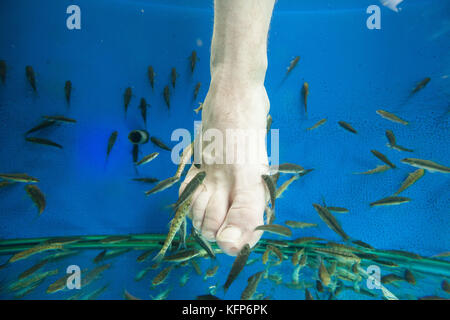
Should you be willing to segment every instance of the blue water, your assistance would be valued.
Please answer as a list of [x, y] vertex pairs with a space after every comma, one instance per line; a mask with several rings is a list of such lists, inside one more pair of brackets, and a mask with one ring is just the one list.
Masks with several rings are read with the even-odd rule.
[[[207, 94], [209, 79], [209, 53], [213, 21], [213, 1], [161, 1], [77, 0], [81, 10], [81, 30], [67, 30], [66, 9], [73, 1], [15, 1], [0, 2], [0, 56], [8, 65], [6, 83], [0, 85], [0, 172], [25, 172], [40, 179], [39, 188], [46, 194], [47, 208], [38, 220], [35, 207], [20, 184], [0, 190], [0, 237], [4, 239], [93, 234], [166, 233], [170, 215], [165, 206], [176, 201], [178, 186], [146, 198], [143, 193], [149, 187], [130, 180], [138, 176], [150, 176], [162, 179], [172, 176], [176, 169], [170, 158], [170, 152], [161, 151], [149, 142], [140, 149], [140, 157], [159, 150], [159, 157], [136, 174], [131, 155], [132, 146], [126, 137], [131, 130], [145, 128], [138, 107], [141, 96], [149, 102], [147, 130], [173, 147], [170, 137], [174, 129], [185, 128], [193, 133], [194, 120], [201, 120], [193, 111]], [[293, 237], [318, 236], [335, 241], [341, 240], [320, 219], [311, 205], [325, 198], [327, 205], [347, 207], [351, 213], [336, 216], [348, 234], [377, 248], [405, 250], [428, 256], [449, 250], [450, 244], [450, 180], [446, 174], [427, 172], [421, 180], [402, 194], [413, 201], [399, 206], [370, 208], [369, 203], [392, 194], [414, 168], [401, 163], [401, 159], [410, 156], [449, 165], [450, 29], [450, 2], [435, 0], [405, 0], [399, 14], [381, 6], [381, 30], [366, 29], [366, 8], [377, 1], [280, 1], [275, 6], [269, 34], [266, 86], [271, 103], [272, 128], [280, 130], [280, 161], [297, 163], [316, 170], [291, 185], [277, 204], [277, 221], [296, 220], [320, 224], [318, 228], [295, 230]], [[209, 286], [224, 283], [233, 258], [220, 255], [218, 275], [205, 281], [193, 272], [187, 286], [180, 288], [177, 282], [184, 269], [176, 270], [162, 288], [149, 289], [154, 270], [141, 282], [133, 281], [135, 274], [143, 268], [134, 260], [141, 252], [137, 251], [118, 257], [94, 288], [110, 282], [109, 289], [98, 298], [120, 299], [124, 288], [144, 299], [172, 285], [169, 299], [189, 299], [207, 292]], [[24, 139], [24, 132], [39, 123], [42, 115], [64, 114], [78, 122], [45, 129], [35, 135], [63, 144], [63, 150], [28, 143]], [[266, 280], [257, 290], [276, 299], [303, 299], [303, 291], [292, 291]], [[375, 175], [352, 175], [373, 168], [381, 162], [370, 153], [371, 149], [379, 150], [398, 165], [398, 169]], [[263, 267], [258, 263], [247, 269], [225, 296], [219, 289], [217, 295], [230, 299], [239, 298], [249, 276]], [[0, 271], [0, 280], [7, 282], [38, 260], [28, 259]], [[162, 94], [163, 87], [170, 83], [170, 69], [175, 66], [180, 76], [171, 96], [171, 110], [167, 110]], [[32, 299], [67, 298], [72, 292], [47, 296], [44, 289], [60, 276], [54, 276], [26, 297]], [[399, 144], [415, 150], [411, 154], [387, 148], [384, 131], [393, 130]], [[90, 269], [97, 251], [86, 251], [66, 262]], [[387, 121], [374, 112], [379, 109], [390, 110], [411, 123], [407, 126]], [[438, 284], [419, 283], [410, 289], [413, 295], [445, 294], [434, 290]], [[25, 79], [25, 65], [34, 66], [37, 82], [37, 95]], [[300, 91], [303, 81], [309, 82], [308, 117], [304, 114]], [[108, 138], [115, 129], [120, 133], [106, 165], [105, 157]], [[125, 120], [123, 102], [123, 91], [131, 85], [134, 94]], [[286, 68], [293, 56], [301, 56], [298, 66], [282, 84]], [[431, 77], [430, 84], [413, 96], [408, 96], [416, 83], [426, 77]], [[64, 82], [71, 79], [73, 86], [70, 109], [64, 99]], [[153, 65], [156, 73], [155, 90], [151, 89], [147, 76], [148, 65]], [[188, 58], [195, 49], [200, 59], [192, 76]], [[340, 120], [350, 123], [359, 132], [355, 136], [337, 125]], [[314, 132], [305, 130], [323, 117], [329, 120]], [[293, 266], [282, 266], [280, 271], [288, 281]], [[199, 80], [202, 84], [197, 100], [193, 99], [194, 86]], [[212, 263], [205, 259], [201, 266], [204, 272]], [[9, 257], [0, 256], [2, 263]], [[11, 297], [2, 291], [1, 297]]]

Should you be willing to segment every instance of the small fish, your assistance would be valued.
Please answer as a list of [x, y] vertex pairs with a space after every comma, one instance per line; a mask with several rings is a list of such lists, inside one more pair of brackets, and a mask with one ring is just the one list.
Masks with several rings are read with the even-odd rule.
[[54, 115], [56, 116], [43, 116], [46, 120], [51, 121], [67, 123], [74, 123], [78, 122], [74, 119], [69, 118], [62, 116]]
[[146, 102], [145, 98], [141, 98], [139, 108], [141, 112], [141, 115], [144, 121], [145, 126], [146, 126], [147, 112], [147, 107], [150, 105]]
[[331, 278], [328, 272], [328, 271], [323, 263], [323, 261], [321, 261], [319, 268], [319, 278], [323, 285], [324, 285], [327, 287], [329, 286], [331, 282]]
[[299, 264], [300, 260], [305, 253], [305, 248], [301, 248], [303, 249], [298, 250], [292, 255], [292, 259], [291, 260], [293, 265], [295, 266]]
[[171, 81], [173, 88], [175, 88], [176, 80], [178, 76], [177, 71], [176, 73], [176, 68], [172, 68], [171, 71]]
[[450, 285], [448, 281], [447, 280], [443, 280], [441, 284], [441, 285], [442, 291], [443, 289], [446, 293], [450, 293]]
[[396, 145], [396, 140], [395, 136], [391, 130], [386, 130], [386, 133], [385, 134], [387, 138], [389, 143], [388, 142], [388, 146], [392, 146]]
[[330, 213], [326, 207], [323, 207], [317, 204], [313, 204], [314, 207], [318, 213], [320, 217], [328, 226], [345, 240], [349, 240], [349, 237], [344, 231], [334, 216]]
[[107, 251], [105, 248], [104, 250], [103, 250], [95, 257], [93, 261], [94, 263], [98, 263], [102, 261], [103, 261], [103, 259]]
[[151, 142], [152, 142], [157, 146], [165, 150], [169, 151], [173, 150], [166, 145], [159, 139], [153, 136], [150, 138]]
[[338, 124], [345, 129], [355, 134], [357, 134], [357, 131], [349, 124], [343, 121], [339, 121]]
[[[50, 262], [53, 262], [61, 260], [67, 258], [67, 257], [75, 255], [79, 253], [79, 251], [73, 250], [63, 250], [65, 251], [57, 252], [55, 253], [45, 257], [44, 260], [46, 260]], [[58, 244], [62, 246], [69, 243], [70, 242], [56, 242], [53, 244]]]
[[319, 127], [327, 122], [327, 119], [325, 118], [320, 120], [311, 127], [307, 128], [307, 130], [313, 130]]
[[404, 190], [408, 188], [416, 182], [424, 175], [425, 171], [424, 169], [417, 169], [417, 170], [409, 174], [407, 178], [404, 181], [398, 191], [393, 194], [396, 195], [397, 195], [404, 191]]
[[307, 115], [307, 98], [309, 94], [309, 84], [306, 82], [304, 82], [302, 89], [303, 102], [305, 107], [305, 112]]
[[247, 281], [248, 283], [241, 295], [241, 300], [251, 300], [256, 291], [257, 287], [261, 280], [264, 273], [264, 271], [261, 271], [249, 277]]
[[291, 237], [292, 235], [292, 231], [288, 228], [284, 226], [280, 225], [273, 224], [269, 224], [267, 225], [261, 225], [255, 228], [254, 230], [257, 231], [265, 231], [276, 234], [288, 237]]
[[21, 260], [25, 259], [35, 254], [36, 254], [51, 250], [55, 250], [62, 249], [63, 246], [59, 244], [38, 244], [38, 245], [17, 253], [12, 256], [8, 261], [8, 263], [12, 263]]
[[66, 100], [68, 104], [70, 104], [70, 100], [72, 87], [72, 84], [70, 80], [68, 80], [65, 82], [65, 86], [64, 88]]
[[131, 87], [127, 87], [124, 94], [124, 103], [125, 115], [126, 117], [128, 107], [132, 97], [132, 91]]
[[177, 262], [177, 263], [190, 260], [191, 259], [196, 257], [202, 253], [202, 252], [196, 249], [187, 249], [179, 251], [178, 252], [169, 256], [165, 256], [162, 261], [171, 262]]
[[2, 181], [0, 181], [0, 189], [14, 184], [16, 182], [4, 180]]
[[412, 199], [406, 197], [390, 196], [371, 203], [370, 204], [371, 207], [376, 206], [395, 205], [397, 205], [408, 202]]
[[366, 243], [362, 241], [358, 240], [354, 240], [353, 242], [352, 240], [352, 243], [357, 244], [359, 246], [365, 247], [366, 248], [373, 249], [373, 247]]
[[395, 262], [383, 260], [377, 259], [373, 259], [372, 261], [378, 264], [380, 264], [384, 266], [391, 267], [398, 267], [398, 266]]
[[46, 291], [47, 294], [52, 294], [66, 289], [67, 287], [67, 281], [70, 276], [72, 276], [72, 274], [70, 273], [68, 273], [51, 284], [49, 286]]
[[138, 255], [137, 262], [143, 262], [147, 260], [147, 259], [150, 255], [150, 254], [154, 252], [154, 249], [150, 249], [145, 251], [139, 256]]
[[163, 96], [166, 104], [169, 110], [170, 108], [170, 91], [169, 86], [165, 86], [163, 93]]
[[154, 88], [154, 84], [155, 74], [154, 70], [152, 66], [149, 66], [147, 70], [147, 73], [150, 84], [152, 88], [153, 90]]
[[188, 162], [191, 158], [193, 153], [193, 148], [194, 142], [191, 142], [187, 147], [183, 149], [182, 153], [179, 159], [179, 163], [175, 174], [174, 176], [179, 177], [181, 177], [186, 166]]
[[130, 239], [130, 236], [125, 236], [120, 235], [116, 236], [109, 236], [100, 240], [99, 242], [103, 244], [111, 244], [124, 242]]
[[26, 288], [35, 284], [40, 284], [47, 278], [57, 274], [58, 273], [58, 269], [54, 269], [56, 270], [47, 271], [32, 275], [24, 279], [21, 279], [13, 283], [9, 286], [9, 290], [13, 291], [17, 291], [17, 290]]
[[32, 177], [24, 173], [5, 173], [1, 174], [0, 172], [0, 178], [10, 181], [28, 183], [35, 183], [39, 182], [39, 179]]
[[226, 281], [224, 285], [224, 289], [225, 293], [227, 291], [229, 287], [237, 277], [243, 269], [245, 266], [251, 251], [249, 244], [245, 244], [240, 251], [236, 257], [229, 273]]
[[415, 94], [416, 93], [422, 89], [428, 84], [431, 79], [428, 77], [425, 78], [417, 84], [415, 88], [412, 90], [411, 95]]
[[432, 173], [437, 172], [446, 173], [450, 173], [450, 168], [432, 161], [413, 158], [406, 158], [402, 160], [401, 161], [401, 162], [409, 165], [414, 167], [421, 168], [425, 169]]
[[278, 172], [282, 173], [286, 173], [297, 174], [304, 172], [306, 170], [301, 166], [296, 164], [290, 163], [283, 163], [278, 166]]
[[188, 198], [192, 196], [195, 191], [203, 182], [206, 177], [206, 172], [202, 171], [198, 172], [186, 186], [174, 206], [174, 210], [177, 210]]
[[392, 162], [391, 163], [387, 157], [378, 151], [376, 150], [371, 150], [371, 152], [372, 154], [383, 162], [390, 166], [392, 168], [396, 168], [396, 167]]
[[137, 163], [138, 159], [139, 151], [139, 145], [137, 144], [133, 144], [132, 153], [133, 163]]
[[[158, 152], [155, 152], [143, 157], [140, 161], [136, 163], [137, 166], [148, 163], [155, 159], [159, 154]], [[154, 180], [153, 182], [155, 182]]]
[[296, 174], [284, 182], [276, 191], [275, 198], [277, 199], [282, 196], [282, 195], [287, 189], [290, 185], [290, 184], [299, 178], [300, 178], [300, 175]]
[[192, 53], [190, 57], [191, 71], [193, 74], [196, 64], [197, 60], [199, 60], [197, 56], [197, 54], [195, 50], [193, 51], [192, 52]]
[[386, 136], [388, 140], [388, 142], [387, 146], [393, 149], [400, 151], [413, 152], [413, 150], [411, 149], [405, 148], [396, 144], [396, 139], [394, 133], [390, 130], [386, 130]]
[[300, 57], [298, 56], [296, 56], [290, 63], [289, 67], [287, 69], [286, 76], [295, 68], [299, 61]]
[[203, 237], [195, 228], [192, 228], [191, 230], [193, 238], [194, 238], [197, 242], [207, 253], [212, 259], [215, 259], [215, 253], [208, 241], [205, 239]]
[[0, 78], [3, 84], [5, 83], [7, 70], [7, 65], [5, 60], [0, 60]]
[[184, 287], [190, 278], [191, 269], [189, 269], [181, 276], [180, 281], [180, 287]]
[[330, 276], [333, 276], [336, 271], [337, 265], [337, 261], [332, 261], [329, 266], [327, 270]]
[[55, 125], [57, 123], [54, 121], [45, 120], [36, 126], [32, 128], [25, 133], [27, 135], [33, 132], [35, 132], [48, 127]]
[[81, 284], [81, 288], [85, 288], [86, 287], [94, 281], [98, 279], [104, 271], [110, 268], [112, 264], [104, 264], [96, 267], [82, 276]]
[[383, 276], [381, 279], [381, 283], [385, 284], [389, 284], [395, 282], [404, 280], [404, 278], [395, 274], [390, 274]]
[[267, 121], [266, 128], [267, 134], [270, 131], [272, 123], [272, 119], [273, 120], [270, 114], [267, 117]]
[[19, 279], [23, 279], [29, 276], [34, 273], [40, 269], [46, 264], [48, 263], [48, 260], [45, 260], [45, 259], [41, 261], [34, 265], [30, 268], [21, 273], [18, 277]]
[[266, 248], [266, 249], [262, 256], [262, 262], [264, 265], [267, 264], [269, 257], [269, 255], [271, 251], [269, 248]]
[[32, 67], [28, 65], [25, 69], [26, 73], [26, 76], [31, 86], [36, 93], [36, 86], [35, 73]]
[[285, 248], [289, 247], [289, 243], [285, 242], [287, 241], [278, 240], [268, 239], [267, 238], [266, 243], [277, 247]]
[[44, 145], [56, 147], [62, 149], [64, 147], [59, 144], [47, 139], [35, 137], [26, 137], [25, 140], [32, 143]]
[[185, 249], [187, 248], [186, 244], [187, 228], [187, 218], [185, 217], [179, 230], [180, 233], [179, 238], [179, 244], [178, 249], [182, 248], [181, 247]]
[[199, 111], [203, 109], [203, 103], [199, 103], [199, 107], [195, 109], [194, 110], [194, 111], [197, 115]]
[[319, 280], [316, 280], [316, 288], [317, 292], [321, 292], [320, 293], [324, 292], [324, 288], [322, 284]]
[[[201, 86], [201, 82], [198, 82], [195, 87], [194, 92], [194, 99], [195, 101], [197, 97]], [[199, 111], [195, 112], [198, 113], [198, 112]]]
[[164, 281], [168, 276], [174, 267], [174, 265], [170, 265], [162, 270], [160, 273], [156, 275], [152, 281], [152, 285], [155, 286], [162, 284]]
[[413, 285], [417, 284], [416, 283], [416, 280], [414, 276], [410, 270], [406, 269], [405, 271], [404, 278], [407, 282]]
[[414, 152], [414, 150], [412, 149], [406, 148], [399, 145], [390, 145], [388, 146], [395, 150], [399, 151], [410, 152]]
[[219, 266], [220, 265], [216, 265], [208, 269], [205, 273], [204, 280], [208, 279], [206, 278], [214, 277], [216, 274], [218, 270]]
[[326, 240], [321, 238], [315, 237], [300, 237], [302, 238], [298, 238], [292, 241], [294, 242], [292, 243], [299, 244], [307, 243], [312, 242], [321, 241]]
[[80, 300], [94, 300], [104, 292], [106, 291], [109, 286], [109, 284], [107, 284], [97, 289], [90, 293], [89, 293]]
[[145, 193], [147, 196], [154, 193], [160, 192], [172, 186], [177, 182], [178, 182], [180, 178], [175, 176], [176, 177], [171, 177], [162, 181], [159, 182], [155, 187], [150, 190], [145, 192]]
[[163, 259], [166, 252], [173, 240], [175, 236], [182, 224], [188, 212], [189, 212], [192, 201], [192, 197], [190, 197], [177, 209], [174, 217], [170, 223], [170, 228], [165, 241], [161, 249], [157, 255], [152, 259], [158, 262]]
[[112, 132], [109, 138], [107, 148], [107, 157], [108, 157], [116, 141], [118, 134], [118, 133], [119, 132], [116, 131]]
[[348, 209], [340, 207], [333, 207], [327, 206], [327, 209], [332, 212], [343, 213], [348, 213], [349, 211]]
[[275, 207], [276, 191], [276, 187], [273, 180], [272, 180], [271, 176], [267, 175], [262, 175], [262, 179], [263, 179], [269, 191], [271, 203], [272, 208], [271, 209], [274, 213], [275, 211]]
[[400, 118], [394, 114], [383, 110], [377, 110], [376, 113], [380, 115], [382, 117], [393, 122], [399, 123], [404, 125], [408, 125], [410, 123]]
[[312, 295], [306, 287], [305, 289], [305, 300], [314, 300], [313, 296]]
[[317, 227], [317, 224], [311, 223], [299, 222], [290, 220], [286, 220], [285, 223], [288, 226], [292, 228], [297, 228], [301, 229], [306, 228]]
[[139, 298], [138, 298], [135, 296], [131, 294], [126, 290], [125, 289], [123, 295], [125, 300], [143, 300]]
[[390, 166], [386, 165], [377, 165], [377, 167], [368, 171], [364, 172], [356, 173], [353, 174], [371, 174], [380, 173], [390, 169]]
[[146, 178], [134, 178], [131, 180], [135, 181], [147, 183], [155, 183], [159, 181], [159, 179], [150, 177]]
[[173, 288], [169, 287], [167, 288], [159, 293], [159, 294], [154, 297], [153, 296], [149, 296], [153, 299], [151, 300], [166, 300], [169, 295], [172, 289]]
[[27, 193], [30, 197], [38, 209], [39, 215], [41, 215], [45, 208], [46, 204], [45, 196], [44, 195], [40, 189], [35, 185], [27, 185], [26, 184], [25, 189]]
[[201, 275], [202, 273], [202, 272], [199, 266], [195, 260], [190, 260], [190, 262], [193, 268], [197, 274], [197, 275]]
[[139, 271], [136, 275], [134, 279], [137, 282], [141, 281], [148, 273], [149, 272], [152, 270], [152, 266], [149, 266], [144, 269]]

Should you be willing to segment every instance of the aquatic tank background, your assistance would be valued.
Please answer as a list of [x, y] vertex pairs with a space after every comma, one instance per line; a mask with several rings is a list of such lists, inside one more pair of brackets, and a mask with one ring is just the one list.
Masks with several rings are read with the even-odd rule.
[[[148, 101], [147, 131], [173, 147], [177, 142], [169, 140], [174, 129], [185, 128], [193, 132], [194, 122], [202, 117], [193, 111], [206, 95], [210, 78], [209, 55], [213, 22], [213, 1], [149, 1], [102, 0], [90, 1], [19, 1], [0, 2], [0, 58], [7, 62], [6, 82], [0, 85], [0, 172], [25, 172], [40, 179], [38, 186], [46, 195], [47, 206], [41, 217], [20, 183], [0, 189], [0, 238], [5, 239], [79, 235], [165, 234], [171, 215], [166, 206], [176, 201], [179, 184], [163, 192], [146, 197], [143, 192], [153, 187], [131, 180], [137, 177], [154, 177], [162, 180], [173, 175], [176, 169], [168, 151], [161, 150], [150, 142], [141, 146], [139, 157], [158, 150], [159, 158], [135, 170], [131, 155], [132, 146], [127, 137], [131, 130], [145, 128], [138, 106], [141, 96]], [[280, 131], [280, 162], [292, 162], [315, 170], [292, 184], [277, 202], [277, 223], [292, 220], [317, 223], [317, 228], [293, 229], [293, 237], [315, 236], [338, 242], [342, 239], [322, 222], [311, 203], [322, 203], [349, 208], [349, 214], [334, 214], [351, 238], [363, 241], [378, 249], [406, 250], [428, 257], [450, 249], [449, 227], [450, 181], [447, 174], [426, 172], [423, 178], [401, 194], [413, 200], [398, 206], [370, 208], [369, 203], [392, 194], [414, 168], [399, 162], [406, 157], [426, 158], [449, 166], [450, 2], [434, 0], [405, 0], [399, 13], [390, 10], [376, 1], [295, 1], [281, 0], [276, 3], [269, 33], [266, 87], [271, 104], [272, 128]], [[89, 292], [109, 283], [98, 299], [122, 299], [123, 289], [145, 300], [171, 286], [168, 299], [191, 299], [210, 292], [210, 287], [217, 285], [216, 296], [226, 299], [239, 299], [249, 276], [265, 268], [260, 262], [247, 266], [226, 294], [221, 290], [234, 258], [220, 254], [216, 261], [201, 259], [202, 276], [192, 271], [187, 286], [179, 287], [179, 278], [189, 267], [174, 269], [165, 284], [150, 290], [151, 279], [162, 269], [153, 270], [139, 283], [133, 279], [145, 266], [135, 260], [143, 251], [133, 250], [110, 261], [112, 267], [89, 288]], [[47, 286], [62, 276], [68, 264], [77, 264], [83, 269], [94, 268], [92, 260], [102, 249], [86, 250], [42, 270], [58, 268], [60, 274], [50, 277], [24, 299], [67, 299], [74, 291], [45, 294]], [[415, 286], [402, 282], [388, 288], [403, 298], [429, 295], [450, 296], [440, 289], [440, 281], [450, 276], [450, 269], [443, 269], [440, 276], [429, 279], [420, 273]], [[24, 133], [41, 121], [43, 115], [63, 115], [76, 119], [78, 123], [51, 127], [32, 135], [50, 139], [64, 146], [63, 150], [26, 142]], [[0, 269], [1, 299], [15, 298], [5, 287], [21, 272], [36, 263], [42, 256], [33, 256]], [[304, 290], [292, 290], [264, 278], [256, 291], [274, 299], [304, 299]], [[374, 175], [353, 175], [373, 168], [381, 162], [369, 152], [378, 149], [397, 165], [397, 169]], [[381, 30], [368, 30], [366, 8], [373, 4], [381, 6]], [[68, 30], [66, 8], [74, 3], [81, 8], [81, 30]], [[171, 89], [171, 108], [166, 108], [162, 91], [170, 82], [170, 71], [175, 66], [179, 75], [175, 89]], [[385, 132], [392, 129], [400, 145], [414, 149], [412, 154], [387, 148]], [[409, 121], [408, 127], [391, 122], [375, 114], [378, 109], [390, 111]], [[37, 92], [33, 92], [25, 76], [25, 65], [31, 65], [36, 72]], [[289, 261], [273, 269], [289, 283], [293, 267]], [[106, 163], [106, 148], [109, 136], [116, 129], [119, 136]], [[308, 115], [301, 102], [301, 85], [309, 82]], [[123, 96], [126, 87], [132, 87], [133, 95], [125, 118]], [[432, 79], [425, 88], [410, 97], [411, 89], [426, 76]], [[216, 263], [220, 265], [218, 275], [203, 281], [204, 271]], [[70, 80], [73, 86], [70, 107], [65, 101], [64, 82]], [[287, 67], [294, 56], [301, 56], [298, 65], [283, 82]], [[156, 70], [155, 89], [151, 88], [146, 74], [149, 64]], [[371, 298], [347, 290], [338, 299], [364, 299]], [[190, 69], [189, 56], [195, 49], [199, 58], [193, 75]], [[300, 279], [315, 282], [315, 270], [301, 271]], [[341, 120], [349, 123], [359, 132], [355, 135], [336, 124]], [[305, 130], [323, 117], [329, 120], [321, 127], [312, 131]], [[196, 82], [202, 83], [197, 100], [192, 99]], [[265, 234], [263, 238], [284, 239], [275, 235]], [[1, 255], [0, 263], [6, 262], [11, 255]], [[290, 175], [282, 175], [280, 182], [285, 181]], [[253, 252], [250, 258], [262, 256]]]

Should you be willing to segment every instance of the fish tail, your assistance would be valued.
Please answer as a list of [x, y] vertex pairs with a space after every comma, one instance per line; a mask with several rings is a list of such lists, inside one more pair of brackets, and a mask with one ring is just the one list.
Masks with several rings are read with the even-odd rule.
[[156, 262], [156, 263], [160, 263], [163, 260], [165, 253], [166, 250], [163, 248], [152, 260]]

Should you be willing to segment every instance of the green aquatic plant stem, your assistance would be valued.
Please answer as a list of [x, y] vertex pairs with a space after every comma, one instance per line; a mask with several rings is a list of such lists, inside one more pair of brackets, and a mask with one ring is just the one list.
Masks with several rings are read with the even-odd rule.
[[[97, 249], [128, 249], [139, 250], [158, 249], [162, 246], [167, 234], [133, 234], [129, 235], [129, 239], [121, 242], [113, 243], [101, 243], [102, 240], [115, 235], [90, 235], [74, 236], [9, 239], [0, 240], [0, 255], [8, 255], [23, 251], [50, 240], [55, 241], [71, 238], [75, 238], [79, 241], [64, 245], [64, 249], [82, 250]], [[402, 267], [424, 273], [437, 275], [446, 277], [450, 277], [450, 262], [444, 260], [424, 257], [416, 258], [413, 255], [397, 252], [357, 247], [352, 251], [350, 248], [345, 250], [357, 255], [362, 253], [376, 255], [377, 259], [396, 263], [398, 267], [392, 269], [398, 269]], [[288, 246], [279, 248], [285, 256], [290, 256], [301, 248], [305, 248], [308, 256], [314, 257], [320, 255], [319, 253], [314, 251], [315, 248], [323, 248], [328, 246], [323, 242], [313, 242], [297, 244], [292, 241], [284, 241]], [[271, 239], [261, 239], [258, 244], [252, 250], [252, 252], [262, 254], [266, 250], [266, 246], [271, 243]], [[198, 246], [194, 240], [188, 240], [185, 245], [189, 248]], [[215, 242], [210, 244], [217, 254], [223, 253]], [[366, 266], [377, 263], [363, 258], [361, 265]]]

